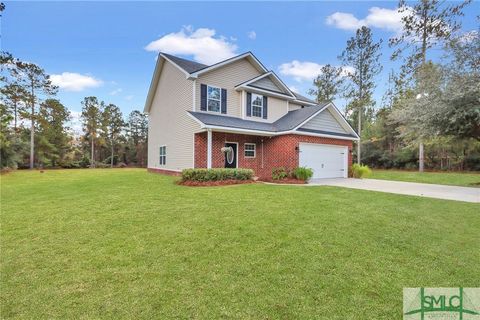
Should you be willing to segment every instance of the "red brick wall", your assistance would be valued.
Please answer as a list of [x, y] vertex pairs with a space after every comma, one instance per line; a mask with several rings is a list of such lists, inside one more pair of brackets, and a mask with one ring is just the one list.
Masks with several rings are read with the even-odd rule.
[[[239, 168], [248, 168], [252, 169], [256, 172], [260, 169], [261, 163], [261, 141], [262, 137], [247, 135], [213, 132], [212, 135], [212, 168], [223, 168], [225, 163], [224, 160], [224, 153], [221, 152], [221, 148], [225, 146], [225, 142], [238, 143], [238, 157], [237, 159]], [[207, 167], [207, 132], [202, 133], [197, 133], [195, 136], [195, 168], [203, 168]], [[256, 158], [244, 158], [244, 143], [256, 143]]]
[[[347, 146], [349, 150], [349, 155], [348, 162], [350, 167], [352, 163], [352, 141], [348, 140], [337, 139], [300, 135], [292, 134], [273, 137], [266, 137], [224, 133], [212, 132], [212, 167], [224, 168], [224, 154], [220, 151], [226, 142], [238, 142], [238, 168], [249, 168], [254, 170], [256, 175], [262, 178], [270, 178], [272, 168], [277, 167], [285, 167], [289, 169], [293, 169], [299, 165], [299, 153], [296, 149], [300, 142], [337, 145]], [[205, 168], [207, 165], [207, 132], [195, 134], [195, 168]], [[244, 143], [256, 143], [256, 158], [250, 159], [244, 157]], [[263, 165], [262, 162], [262, 153], [263, 155]]]

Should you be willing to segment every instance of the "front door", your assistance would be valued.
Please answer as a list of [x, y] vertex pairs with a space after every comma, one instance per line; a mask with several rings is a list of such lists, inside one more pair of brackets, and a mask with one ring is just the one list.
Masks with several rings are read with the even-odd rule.
[[237, 166], [237, 144], [235, 143], [225, 143], [225, 147], [229, 148], [230, 146], [231, 150], [226, 152], [225, 155], [225, 168], [236, 168]]

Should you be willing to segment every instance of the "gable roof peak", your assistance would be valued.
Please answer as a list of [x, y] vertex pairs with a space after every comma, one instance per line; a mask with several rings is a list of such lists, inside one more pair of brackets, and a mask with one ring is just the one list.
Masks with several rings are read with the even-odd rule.
[[188, 73], [191, 73], [209, 66], [204, 64], [183, 58], [178, 57], [173, 55], [161, 52], [159, 55], [171, 61]]

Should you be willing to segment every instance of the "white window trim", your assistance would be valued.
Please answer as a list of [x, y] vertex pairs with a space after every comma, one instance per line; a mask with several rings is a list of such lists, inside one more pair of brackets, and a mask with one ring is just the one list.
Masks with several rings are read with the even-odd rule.
[[[256, 158], [256, 143], [245, 143], [244, 145], [244, 158]], [[253, 150], [246, 150], [245, 146], [247, 146], [248, 145], [253, 145]], [[253, 151], [253, 156], [247, 156], [246, 153], [245, 155], [246, 151]]]
[[[220, 87], [213, 86], [207, 85], [207, 98], [206, 96], [207, 101], [206, 102], [207, 106], [207, 111], [210, 112], [221, 113], [222, 105], [222, 91]], [[209, 93], [209, 88], [216, 89], [220, 90], [219, 91], [219, 100], [209, 98], [208, 91]], [[218, 101], [219, 101], [219, 109], [218, 111], [210, 110], [209, 107], [209, 100]]]
[[[168, 146], [164, 145], [160, 145], [159, 147], [159, 165], [161, 165], [165, 166], [167, 161], [166, 162], [167, 158], [167, 151], [166, 147]], [[161, 152], [161, 148], [165, 148], [165, 152], [164, 155], [162, 155], [160, 154]], [[165, 160], [163, 164], [161, 163], [161, 159], [163, 156]]]
[[[252, 92], [251, 107], [251, 117], [262, 118], [263, 116], [263, 104], [264, 96], [259, 94], [253, 93]], [[261, 106], [257, 105], [255, 105], [255, 107], [260, 107], [261, 109], [260, 116], [254, 115], [253, 109], [254, 111], [254, 107], [253, 101], [255, 100], [253, 95], [261, 97]]]

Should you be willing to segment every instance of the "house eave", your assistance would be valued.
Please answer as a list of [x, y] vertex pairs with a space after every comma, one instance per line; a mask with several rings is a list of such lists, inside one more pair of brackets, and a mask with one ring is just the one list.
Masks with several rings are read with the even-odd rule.
[[292, 101], [295, 99], [293, 96], [289, 96], [289, 95], [264, 89], [258, 87], [247, 85], [242, 85], [235, 87], [236, 92], [237, 91], [248, 91], [256, 93], [264, 94], [264, 95], [276, 97]]
[[345, 140], [358, 141], [359, 139], [355, 137], [344, 136], [340, 135], [320, 133], [309, 132], [303, 131], [293, 130], [274, 132], [264, 131], [258, 130], [246, 129], [231, 127], [217, 126], [209, 125], [202, 125], [202, 131], [213, 130], [211, 131], [230, 133], [251, 135], [271, 137], [292, 134], [308, 136], [322, 137], [336, 139], [341, 140]]

